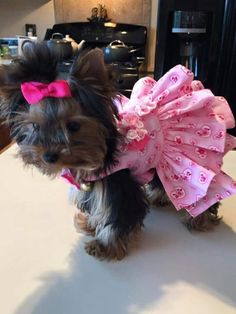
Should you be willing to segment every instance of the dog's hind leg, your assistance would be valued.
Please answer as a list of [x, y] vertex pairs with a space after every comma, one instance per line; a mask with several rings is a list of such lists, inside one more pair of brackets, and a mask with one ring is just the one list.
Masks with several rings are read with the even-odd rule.
[[[185, 209], [179, 211], [178, 215], [180, 219], [187, 228], [191, 231], [207, 231], [212, 229], [212, 228], [220, 223], [221, 219], [218, 214], [218, 210], [220, 203], [218, 202], [213, 205], [207, 210], [198, 216], [193, 218]], [[150, 203], [154, 207], [171, 205], [171, 202], [167, 195], [161, 182], [156, 174], [153, 179], [149, 184], [145, 186], [145, 190]]]
[[179, 215], [181, 220], [188, 229], [190, 231], [207, 231], [213, 229], [213, 227], [219, 224], [222, 218], [218, 214], [218, 209], [221, 203], [217, 202], [208, 209], [196, 217], [192, 217], [186, 210], [181, 210]]

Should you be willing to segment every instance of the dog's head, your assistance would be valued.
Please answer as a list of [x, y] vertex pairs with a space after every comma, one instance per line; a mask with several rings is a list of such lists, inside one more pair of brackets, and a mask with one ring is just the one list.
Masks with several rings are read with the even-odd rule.
[[102, 50], [95, 49], [81, 55], [74, 63], [66, 82], [70, 92], [66, 97], [53, 97], [47, 95], [33, 104], [27, 101], [22, 87], [25, 83], [29, 85], [33, 82], [48, 84], [57, 82], [58, 77], [56, 60], [45, 44], [35, 44], [26, 50], [23, 57], [10, 65], [0, 67], [0, 114], [10, 127], [12, 138], [19, 144], [19, 155], [26, 165], [34, 165], [43, 173], [54, 176], [64, 168], [70, 168], [85, 171], [100, 171], [114, 162], [114, 155], [119, 135], [116, 128], [117, 111], [111, 99], [115, 96], [108, 72], [104, 64]]

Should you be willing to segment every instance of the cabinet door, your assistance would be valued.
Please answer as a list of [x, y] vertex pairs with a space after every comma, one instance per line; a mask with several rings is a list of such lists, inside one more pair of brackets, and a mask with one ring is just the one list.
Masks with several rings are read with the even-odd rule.
[[[9, 144], [10, 144], [11, 140], [9, 134], [9, 129], [7, 127], [0, 124], [0, 150], [2, 149]], [[0, 122], [1, 124], [1, 120]]]

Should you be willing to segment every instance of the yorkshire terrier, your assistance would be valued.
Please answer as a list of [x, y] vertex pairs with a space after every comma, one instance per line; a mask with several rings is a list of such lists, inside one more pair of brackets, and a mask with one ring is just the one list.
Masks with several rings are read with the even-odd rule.
[[[127, 162], [127, 166], [121, 166], [120, 155], [127, 156], [129, 147], [132, 152], [138, 149], [141, 155], [145, 155], [145, 145], [151, 141], [160, 126], [155, 126], [149, 138], [145, 127], [145, 114], [138, 120], [134, 117], [127, 116], [124, 109], [129, 100], [118, 93], [114, 87], [112, 76], [104, 61], [102, 51], [96, 48], [80, 55], [75, 60], [66, 80], [60, 80], [56, 58], [43, 43], [28, 47], [23, 56], [11, 63], [0, 67], [0, 113], [10, 128], [12, 137], [18, 145], [19, 149], [18, 155], [26, 165], [33, 165], [43, 173], [51, 177], [61, 175], [71, 183], [71, 198], [78, 208], [74, 220], [76, 227], [94, 237], [85, 247], [87, 253], [99, 259], [120, 260], [127, 254], [131, 243], [142, 228], [144, 219], [151, 205], [162, 206], [173, 203], [172, 198], [181, 199], [183, 195], [182, 182], [190, 183], [194, 173], [186, 166], [185, 171], [173, 176], [171, 169], [163, 159], [164, 154], [154, 162], [150, 161], [146, 178], [139, 179], [136, 175], [139, 167], [143, 167], [142, 162], [135, 168]], [[180, 204], [178, 208], [187, 227], [192, 230], [206, 230], [219, 223], [218, 209], [220, 200], [227, 196], [221, 194], [205, 208], [198, 213], [191, 212], [197, 203]], [[132, 99], [146, 105], [146, 99], [156, 92], [154, 80], [142, 80], [145, 90], [143, 99], [140, 95], [139, 87], [136, 87], [136, 96]], [[182, 74], [187, 80], [182, 89], [178, 87], [180, 94], [179, 98], [175, 96], [173, 100], [180, 99], [179, 104], [181, 108], [181, 98], [190, 99], [191, 90], [187, 88], [192, 81], [191, 73], [181, 67]], [[191, 148], [195, 147], [196, 157], [193, 150], [192, 167], [200, 160], [202, 169], [212, 170], [210, 165], [206, 164], [204, 155], [208, 150], [200, 150], [193, 140]], [[152, 101], [151, 112], [160, 102], [160, 108], [171, 102], [167, 90], [159, 90], [158, 100]], [[165, 120], [172, 130], [178, 123], [180, 134], [183, 130], [182, 121], [189, 118], [185, 113], [182, 117], [177, 115], [177, 120]], [[194, 126], [189, 123], [188, 127], [191, 133], [194, 127], [200, 132], [196, 136], [206, 139], [209, 123], [202, 127], [198, 124]], [[213, 144], [209, 152], [210, 156], [217, 155], [219, 164], [224, 153], [217, 150], [217, 145]], [[166, 195], [165, 180], [174, 181], [175, 193]], [[175, 86], [178, 75], [176, 68], [171, 79], [171, 84]], [[186, 145], [177, 135], [174, 142], [178, 147]], [[157, 164], [164, 169], [161, 177], [153, 164]], [[177, 150], [174, 146], [168, 151], [173, 153], [179, 163]], [[198, 193], [198, 199], [206, 201], [208, 194]], [[214, 112], [204, 102], [206, 115]], [[136, 125], [137, 129], [131, 128], [129, 124]], [[234, 194], [229, 188], [227, 194]], [[219, 184], [216, 177], [211, 179]], [[155, 149], [162, 149], [156, 144]], [[130, 111], [135, 113], [135, 107]], [[169, 136], [166, 130], [164, 136]]]

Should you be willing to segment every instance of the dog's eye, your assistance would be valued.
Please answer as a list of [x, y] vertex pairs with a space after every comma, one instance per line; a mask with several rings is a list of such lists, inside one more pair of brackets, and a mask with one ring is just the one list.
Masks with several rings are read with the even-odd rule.
[[69, 121], [66, 125], [68, 131], [72, 133], [79, 131], [80, 127], [80, 124], [78, 122], [72, 121], [70, 123]]
[[40, 126], [36, 123], [32, 123], [32, 124], [34, 131], [37, 131], [38, 132], [40, 128]]

